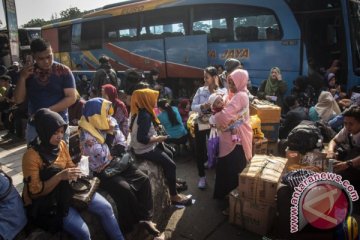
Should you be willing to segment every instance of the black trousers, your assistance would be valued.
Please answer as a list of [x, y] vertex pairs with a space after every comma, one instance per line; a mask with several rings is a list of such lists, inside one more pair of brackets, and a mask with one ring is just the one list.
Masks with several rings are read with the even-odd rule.
[[199, 131], [198, 125], [196, 123], [195, 125], [195, 150], [197, 162], [198, 173], [199, 177], [204, 177], [205, 175], [205, 168], [204, 164], [207, 160], [207, 150], [206, 141], [210, 133], [210, 129], [206, 130]]
[[153, 203], [150, 180], [147, 175], [135, 167], [131, 166], [123, 172], [110, 178], [108, 178], [99, 173], [99, 175], [101, 182], [101, 188], [107, 191], [114, 200], [116, 204], [118, 212], [118, 219], [121, 229], [125, 232], [131, 232], [134, 224], [138, 223], [141, 220], [151, 220], [153, 215]]
[[162, 147], [160, 147], [160, 143], [155, 149], [149, 152], [142, 154], [136, 154], [136, 158], [143, 159], [151, 161], [157, 164], [161, 165], [164, 171], [165, 177], [168, 183], [169, 191], [171, 196], [173, 196], [177, 194], [176, 185], [176, 165], [174, 161], [173, 162], [173, 157], [172, 153], [169, 149]]

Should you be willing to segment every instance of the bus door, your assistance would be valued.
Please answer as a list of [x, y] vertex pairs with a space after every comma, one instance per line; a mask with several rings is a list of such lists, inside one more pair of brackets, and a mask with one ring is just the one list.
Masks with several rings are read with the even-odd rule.
[[190, 36], [169, 37], [164, 39], [165, 48], [166, 64], [166, 68], [167, 76], [171, 78], [202, 78], [204, 68], [207, 67], [207, 35], [194, 35]]

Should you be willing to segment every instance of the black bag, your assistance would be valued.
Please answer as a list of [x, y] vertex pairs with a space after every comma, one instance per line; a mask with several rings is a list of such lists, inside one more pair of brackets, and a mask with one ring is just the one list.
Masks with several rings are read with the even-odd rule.
[[336, 134], [336, 133], [327, 123], [322, 120], [315, 122], [316, 125], [320, 130], [323, 137], [323, 141], [324, 143], [328, 143], [333, 139]]
[[[32, 200], [32, 204], [27, 208], [28, 218], [31, 222], [47, 231], [54, 233], [58, 231], [62, 230], [63, 224], [63, 219], [68, 213], [69, 208], [72, 195], [72, 190], [68, 181], [61, 181], [55, 188], [52, 192], [45, 196], [42, 196]], [[40, 170], [40, 178], [43, 182], [49, 179], [53, 176], [61, 171], [62, 169], [55, 166], [46, 167]], [[31, 179], [26, 179], [24, 183], [29, 183]], [[31, 194], [29, 191], [29, 195]]]
[[70, 182], [70, 185], [74, 193], [72, 197], [71, 204], [74, 207], [79, 210], [83, 210], [87, 208], [88, 208], [89, 204], [93, 197], [100, 184], [100, 180], [96, 177], [90, 178], [92, 177], [84, 177], [77, 179], [77, 181]]
[[290, 150], [297, 151], [298, 151], [303, 154], [307, 152], [311, 151], [316, 148], [322, 148], [322, 142], [323, 138], [321, 134], [320, 129], [316, 126], [314, 122], [305, 120], [302, 120], [298, 126], [297, 126], [292, 130], [290, 132], [287, 138], [287, 144]]
[[121, 173], [127, 169], [132, 165], [134, 161], [132, 157], [129, 153], [125, 153], [122, 157], [115, 157], [109, 164], [102, 172], [102, 173], [105, 177], [109, 178]]

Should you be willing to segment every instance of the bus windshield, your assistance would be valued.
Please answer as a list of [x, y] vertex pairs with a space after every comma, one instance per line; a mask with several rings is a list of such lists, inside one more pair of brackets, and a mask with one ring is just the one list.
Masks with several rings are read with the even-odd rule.
[[351, 0], [350, 2], [349, 0], [349, 12], [351, 32], [351, 39], [352, 49], [353, 55], [352, 53], [353, 59], [354, 72], [356, 75], [360, 75], [360, 2], [355, 0]]

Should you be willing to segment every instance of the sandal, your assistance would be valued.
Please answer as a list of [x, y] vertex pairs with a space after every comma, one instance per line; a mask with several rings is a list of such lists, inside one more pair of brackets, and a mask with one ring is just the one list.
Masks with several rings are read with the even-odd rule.
[[180, 205], [187, 206], [192, 205], [192, 198], [183, 197], [182, 200], [179, 201], [171, 200], [172, 205]]
[[155, 224], [149, 221], [141, 221], [139, 222], [140, 226], [141, 226], [146, 229], [149, 233], [150, 234], [154, 236], [158, 236], [160, 235], [160, 231], [156, 228]]

